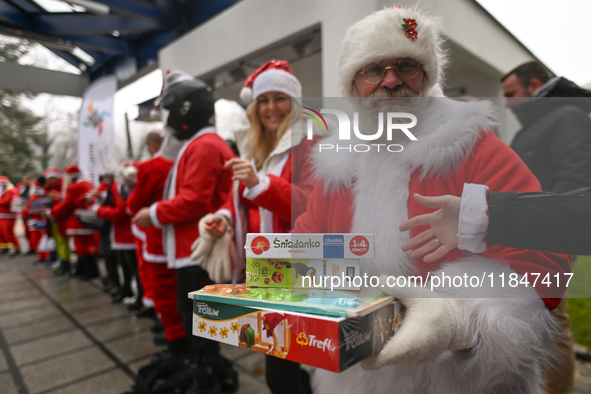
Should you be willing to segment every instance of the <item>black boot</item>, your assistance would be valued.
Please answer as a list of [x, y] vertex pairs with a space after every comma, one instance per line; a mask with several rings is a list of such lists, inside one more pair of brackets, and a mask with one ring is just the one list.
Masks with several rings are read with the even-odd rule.
[[54, 275], [58, 276], [66, 274], [70, 272], [70, 263], [67, 259], [66, 261], [60, 261], [60, 265], [53, 270]]
[[233, 393], [237, 391], [239, 387], [239, 383], [238, 374], [233, 368], [233, 363], [221, 355], [218, 355], [217, 365], [215, 366], [216, 370], [216, 374], [220, 385], [220, 391], [223, 393]]
[[81, 278], [85, 276], [86, 274], [86, 261], [85, 257], [86, 256], [82, 257], [79, 256], [76, 264], [76, 268], [72, 275], [72, 276], [81, 277]]
[[99, 277], [99, 273], [96, 255], [92, 254], [93, 255], [89, 255], [85, 256], [86, 267], [85, 270], [85, 275], [81, 278], [85, 280], [90, 280]]

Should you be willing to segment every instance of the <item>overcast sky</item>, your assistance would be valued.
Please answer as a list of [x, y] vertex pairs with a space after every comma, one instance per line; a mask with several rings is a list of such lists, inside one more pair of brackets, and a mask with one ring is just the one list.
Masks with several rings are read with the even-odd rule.
[[556, 74], [567, 78], [580, 85], [586, 85], [591, 83], [591, 0], [476, 0], [484, 7], [540, 60]]

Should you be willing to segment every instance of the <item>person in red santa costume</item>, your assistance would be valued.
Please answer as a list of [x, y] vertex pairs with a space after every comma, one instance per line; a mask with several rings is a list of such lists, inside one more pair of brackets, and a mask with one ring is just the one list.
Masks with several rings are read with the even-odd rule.
[[29, 247], [27, 254], [36, 254], [35, 248], [30, 247], [32, 242], [36, 244], [38, 240], [36, 241], [31, 238], [31, 230], [34, 226], [28, 224], [28, 217], [24, 213], [24, 212], [35, 187], [35, 180], [32, 174], [27, 175], [23, 176], [22, 182], [17, 186], [21, 200], [22, 210], [21, 218], [22, 216], [25, 232], [25, 237], [28, 241]]
[[59, 203], [53, 206], [50, 211], [51, 217], [58, 221], [62, 220], [66, 220], [66, 235], [73, 237], [75, 247], [78, 260], [75, 275], [87, 280], [98, 277], [99, 273], [97, 263], [96, 249], [97, 245], [95, 230], [87, 228], [82, 224], [74, 213], [75, 209], [85, 209], [92, 205], [92, 201], [87, 198], [94, 188], [92, 183], [84, 179], [78, 166], [75, 164], [66, 168], [64, 172], [72, 181], [67, 187], [63, 200]]
[[[408, 232], [399, 231], [399, 226], [409, 218], [433, 211], [413, 200], [412, 195], [461, 195], [464, 182], [486, 184], [491, 190], [540, 191], [539, 183], [516, 154], [489, 130], [492, 104], [484, 101], [458, 102], [444, 97], [428, 98], [430, 89], [441, 80], [446, 59], [436, 21], [418, 10], [395, 7], [373, 13], [349, 28], [343, 43], [339, 60], [339, 84], [346, 97], [375, 97], [367, 99], [353, 99], [363, 116], [372, 111], [410, 112], [417, 117], [412, 129], [413, 141], [399, 130], [391, 137], [404, 148], [398, 152], [315, 151], [314, 158], [319, 182], [309, 200], [308, 209], [295, 223], [295, 233], [373, 233], [375, 238], [375, 258], [362, 260], [360, 265], [366, 275], [379, 277], [378, 289], [399, 299], [406, 309], [402, 324], [380, 353], [339, 374], [318, 369], [312, 378], [315, 391], [321, 393], [516, 393], [543, 393], [542, 372], [554, 350], [557, 326], [549, 311], [558, 305], [563, 290], [554, 283], [550, 286], [530, 283], [513, 287], [485, 279], [479, 283], [483, 287], [442, 285], [435, 287], [435, 277], [465, 277], [479, 279], [486, 275], [509, 277], [513, 274], [537, 273], [550, 276], [570, 272], [570, 257], [563, 255], [493, 246], [478, 256], [455, 249], [443, 259], [427, 264], [420, 258], [414, 259], [400, 249], [402, 244], [425, 229], [423, 225]], [[420, 274], [428, 284], [424, 287], [392, 283], [385, 275], [406, 278]], [[422, 239], [422, 245], [432, 251], [440, 246], [437, 238]], [[324, 144], [343, 144], [336, 134], [320, 142]], [[356, 134], [349, 142], [365, 142]], [[374, 129], [365, 131], [365, 136], [376, 133]], [[380, 143], [392, 143], [381, 136]], [[421, 97], [417, 99], [404, 99], [400, 97]]]
[[[288, 62], [283, 60], [273, 60], [264, 64], [247, 78], [240, 99], [250, 104], [247, 109], [247, 116], [250, 122], [248, 133], [248, 151], [243, 153], [243, 158], [235, 158], [227, 162], [225, 166], [233, 169], [234, 189], [225, 205], [214, 214], [205, 216], [200, 222], [200, 237], [194, 245], [193, 259], [202, 259], [201, 265], [206, 267], [215, 281], [227, 281], [232, 279], [235, 284], [244, 281], [245, 258], [243, 247], [236, 248], [238, 264], [230, 278], [228, 250], [233, 248], [230, 238], [232, 231], [227, 231], [230, 225], [234, 228], [235, 245], [245, 245], [246, 233], [290, 233], [294, 221], [306, 208], [308, 198], [315, 185], [309, 153], [318, 138], [306, 139], [307, 128], [302, 115], [292, 116], [292, 100], [297, 104], [302, 96], [302, 86], [294, 75]], [[273, 393], [305, 393], [304, 385], [310, 385], [306, 375], [301, 382], [299, 364], [269, 356], [266, 360], [266, 371], [267, 383]], [[286, 375], [294, 382], [288, 387], [284, 386]], [[218, 267], [223, 264], [227, 265], [222, 270]]]
[[94, 216], [111, 222], [110, 231], [110, 247], [114, 254], [118, 265], [122, 267], [124, 282], [118, 293], [113, 297], [113, 302], [120, 302], [125, 298], [134, 296], [132, 288], [132, 281], [135, 277], [138, 291], [136, 300], [141, 306], [141, 301], [143, 293], [142, 285], [138, 277], [137, 266], [138, 264], [135, 252], [136, 246], [133, 234], [131, 228], [131, 217], [126, 210], [126, 200], [133, 190], [136, 180], [137, 168], [131, 165], [124, 168], [121, 172], [121, 176], [122, 182], [112, 182], [109, 186], [114, 206], [94, 204], [89, 210], [84, 211], [80, 210], [76, 212], [80, 215], [85, 215]]
[[39, 242], [47, 230], [47, 221], [45, 217], [45, 192], [38, 182], [35, 182], [29, 186], [29, 196], [28, 201], [23, 211], [23, 219], [26, 219], [26, 225], [29, 231], [29, 235], [30, 249], [38, 254], [38, 262], [46, 262], [49, 257], [49, 252], [45, 251], [38, 251]]
[[[145, 284], [146, 291], [150, 289], [154, 303], [154, 308], [160, 317], [169, 351], [173, 354], [185, 354], [190, 346], [177, 309], [176, 280], [176, 273], [174, 269], [168, 268], [166, 255], [163, 250], [162, 235], [162, 229], [155, 226], [148, 227], [141, 230], [134, 225], [134, 235], [140, 231], [144, 238], [141, 244], [140, 252], [144, 260]], [[159, 152], [163, 139], [161, 131], [151, 131], [146, 138], [146, 147], [152, 158], [142, 163], [138, 168], [136, 188], [127, 201], [127, 211], [134, 216], [140, 209], [162, 200], [165, 183], [173, 163]]]
[[11, 256], [17, 256], [19, 252], [20, 248], [18, 239], [15, 235], [14, 228], [19, 212], [17, 208], [20, 200], [18, 189], [12, 185], [8, 177], [4, 176], [0, 176], [0, 242], [2, 249], [2, 254], [10, 253], [11, 245], [13, 250], [12, 251]]
[[[46, 215], [49, 225], [49, 234], [55, 240], [56, 251], [50, 254], [50, 263], [58, 257], [60, 260], [58, 266], [53, 270], [54, 274], [59, 275], [70, 272], [70, 262], [71, 252], [68, 238], [66, 234], [66, 219], [53, 219], [50, 215]], [[62, 199], [62, 194], [63, 182], [61, 172], [56, 168], [48, 168], [43, 174], [45, 181], [43, 188], [47, 196], [52, 199], [54, 205], [58, 204]]]
[[199, 236], [198, 223], [202, 217], [217, 210], [227, 200], [231, 185], [231, 171], [223, 167], [234, 155], [230, 148], [217, 134], [212, 126], [214, 111], [214, 98], [210, 88], [200, 80], [186, 80], [166, 87], [161, 103], [166, 126], [175, 138], [184, 142], [176, 158], [167, 181], [162, 201], [153, 203], [150, 207], [140, 209], [132, 221], [139, 226], [146, 228], [153, 225], [163, 229], [163, 241], [166, 252], [168, 268], [176, 269], [178, 310], [186, 335], [190, 343], [190, 351], [207, 376], [199, 375], [200, 384], [206, 385], [217, 377], [224, 391], [235, 391], [238, 386], [237, 374], [232, 368], [232, 364], [220, 355], [218, 343], [192, 335], [193, 311], [193, 302], [186, 297], [188, 293], [213, 283], [207, 272], [200, 267], [198, 261], [191, 260], [191, 243]]

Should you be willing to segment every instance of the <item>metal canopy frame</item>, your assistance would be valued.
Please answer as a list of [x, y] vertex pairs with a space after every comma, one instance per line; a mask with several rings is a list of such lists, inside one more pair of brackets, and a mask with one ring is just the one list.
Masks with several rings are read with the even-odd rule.
[[[55, 0], [70, 6], [71, 12], [52, 12], [42, 7], [42, 1], [28, 0], [0, 0], [0, 33], [22, 38], [40, 43], [72, 65], [78, 68], [92, 80], [104, 75], [113, 74], [117, 75], [121, 82], [145, 67], [156, 63], [159, 49], [199, 24], [204, 22], [240, 0]], [[80, 49], [90, 56], [80, 56]]]

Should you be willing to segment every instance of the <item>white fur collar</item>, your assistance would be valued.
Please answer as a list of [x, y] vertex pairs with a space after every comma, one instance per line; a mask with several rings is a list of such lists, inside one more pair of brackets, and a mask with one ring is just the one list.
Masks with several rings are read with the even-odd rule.
[[[494, 111], [493, 105], [489, 101], [476, 100], [468, 102], [461, 102], [445, 98], [429, 98], [428, 108], [424, 109], [425, 115], [418, 117], [418, 124], [410, 131], [417, 137], [417, 141], [404, 140], [401, 144], [405, 147], [401, 153], [359, 153], [343, 151], [336, 152], [332, 150], [319, 152], [317, 147], [314, 148], [313, 159], [315, 166], [316, 176], [324, 180], [325, 187], [332, 190], [351, 186], [356, 177], [357, 170], [362, 162], [369, 158], [374, 162], [376, 155], [381, 157], [378, 161], [386, 161], [399, 168], [404, 166], [409, 172], [420, 168], [422, 176], [442, 174], [458, 166], [465, 156], [471, 149], [477, 140], [480, 132], [486, 128], [490, 128], [494, 123], [493, 119]], [[349, 145], [349, 141], [339, 141], [336, 133], [319, 142], [318, 144]], [[357, 143], [371, 143], [366, 141], [357, 141]]]

